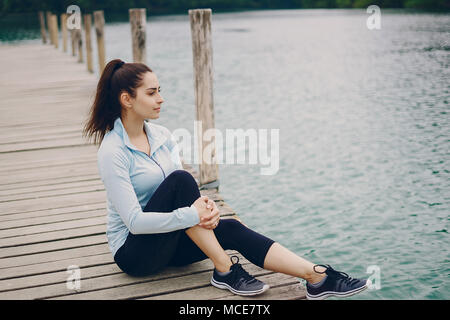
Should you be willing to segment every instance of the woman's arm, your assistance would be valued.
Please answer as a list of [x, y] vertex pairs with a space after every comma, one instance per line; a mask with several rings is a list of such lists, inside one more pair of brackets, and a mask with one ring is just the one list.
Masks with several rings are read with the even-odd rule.
[[99, 168], [101, 177], [106, 189], [108, 198], [116, 210], [131, 233], [136, 234], [159, 233], [168, 232], [193, 226], [199, 224], [199, 215], [197, 210], [194, 205], [177, 209], [171, 212], [143, 212], [133, 187], [129, 174], [129, 167], [128, 160], [122, 152], [115, 152], [114, 154], [104, 155], [99, 159]]

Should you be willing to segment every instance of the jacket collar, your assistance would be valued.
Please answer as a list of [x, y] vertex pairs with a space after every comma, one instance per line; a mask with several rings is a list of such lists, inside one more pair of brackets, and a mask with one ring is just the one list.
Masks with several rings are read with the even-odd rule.
[[[157, 149], [164, 144], [167, 139], [168, 138], [164, 135], [147, 121], [144, 121], [144, 129], [147, 135], [148, 140], [150, 145], [150, 151], [151, 149], [150, 157]], [[138, 152], [142, 152], [135, 147], [131, 142], [120, 117], [115, 120], [113, 129], [122, 139], [125, 145], [129, 148]]]

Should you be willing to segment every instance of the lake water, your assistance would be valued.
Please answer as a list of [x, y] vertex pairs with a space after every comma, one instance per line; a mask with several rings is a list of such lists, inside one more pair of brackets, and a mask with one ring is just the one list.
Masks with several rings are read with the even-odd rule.
[[[213, 14], [214, 94], [216, 127], [224, 133], [226, 129], [279, 129], [279, 170], [275, 175], [260, 175], [260, 165], [220, 165], [220, 192], [247, 225], [277, 241], [313, 263], [327, 264], [356, 277], [378, 276], [380, 287], [350, 299], [450, 299], [449, 215], [450, 211], [450, 69], [450, 15], [381, 9], [381, 30], [369, 30], [365, 24], [369, 15], [363, 10], [279, 10]], [[159, 122], [172, 130], [185, 126], [192, 134], [195, 116], [191, 38], [188, 14], [172, 16], [148, 17], [147, 24], [148, 65], [157, 73], [165, 101]], [[118, 58], [131, 61], [130, 25], [124, 21], [105, 25], [107, 59]], [[0, 33], [2, 41], [40, 41], [36, 21], [27, 25], [18, 24], [13, 31], [5, 29]]]

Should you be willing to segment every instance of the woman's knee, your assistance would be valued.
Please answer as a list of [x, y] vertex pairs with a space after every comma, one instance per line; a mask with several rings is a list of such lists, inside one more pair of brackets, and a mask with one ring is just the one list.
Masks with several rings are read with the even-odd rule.
[[222, 234], [226, 237], [235, 235], [240, 231], [246, 228], [243, 224], [236, 219], [234, 218], [224, 218], [226, 219], [221, 219], [216, 229], [213, 230], [217, 231], [217, 232]]
[[169, 179], [177, 181], [177, 183], [190, 184], [195, 184], [196, 187], [197, 185], [197, 184], [194, 177], [187, 171], [183, 170], [175, 170], [166, 177], [166, 179]]

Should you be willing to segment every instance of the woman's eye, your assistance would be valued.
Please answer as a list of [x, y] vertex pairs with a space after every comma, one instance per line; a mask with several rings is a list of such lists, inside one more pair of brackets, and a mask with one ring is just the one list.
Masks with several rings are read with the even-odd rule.
[[[149, 94], [152, 95], [156, 93], [156, 91], [155, 91], [151, 93]], [[161, 90], [158, 91], [161, 92]]]

